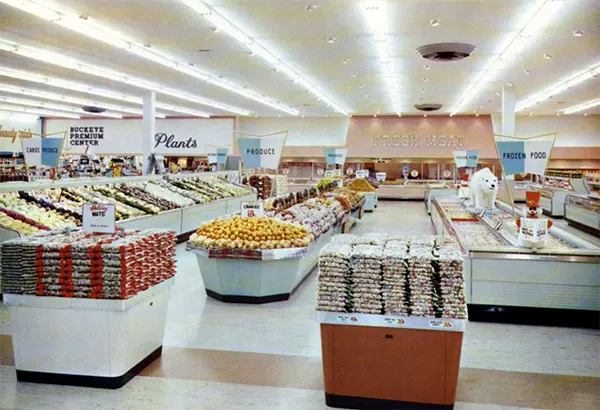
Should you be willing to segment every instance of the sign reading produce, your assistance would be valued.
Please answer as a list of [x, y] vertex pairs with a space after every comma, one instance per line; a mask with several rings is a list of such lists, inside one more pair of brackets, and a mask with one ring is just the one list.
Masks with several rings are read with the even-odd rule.
[[347, 148], [324, 148], [324, 153], [326, 160], [326, 165], [343, 165], [345, 162], [347, 152]]
[[83, 218], [82, 228], [85, 233], [115, 233], [115, 204], [84, 203], [82, 208]]
[[460, 168], [463, 167], [472, 168], [476, 168], [478, 163], [479, 151], [477, 150], [468, 150], [464, 151], [453, 151], [454, 160], [455, 160], [456, 167]]
[[264, 136], [250, 136], [238, 137], [237, 141], [243, 164], [247, 169], [264, 168], [278, 170], [280, 159], [287, 136], [287, 130], [273, 134]]
[[241, 202], [241, 217], [264, 217], [264, 202], [260, 201], [250, 201], [248, 202]]
[[[554, 138], [550, 139], [539, 139], [547, 136], [547, 135], [525, 139], [513, 137], [500, 137], [505, 139], [512, 138], [512, 140], [508, 140], [496, 141], [499, 156], [505, 175], [512, 175], [524, 173], [529, 173], [537, 175], [544, 175], [550, 156], [554, 142]], [[556, 134], [547, 134], [551, 136]]]
[[25, 162], [27, 167], [38, 166], [57, 167], [60, 159], [63, 143], [63, 138], [29, 138], [31, 139], [22, 140], [22, 145]]

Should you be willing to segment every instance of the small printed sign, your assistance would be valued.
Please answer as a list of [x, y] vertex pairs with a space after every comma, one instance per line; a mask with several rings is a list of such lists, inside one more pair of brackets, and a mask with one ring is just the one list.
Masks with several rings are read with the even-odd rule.
[[434, 328], [448, 328], [448, 329], [453, 327], [453, 323], [451, 321], [443, 320], [430, 320], [429, 323], [429, 327]]
[[324, 148], [324, 155], [326, 159], [326, 165], [344, 165], [347, 152], [347, 148]]
[[89, 233], [115, 233], [115, 204], [84, 203], [83, 205], [83, 222], [82, 227], [84, 232]]
[[249, 201], [241, 203], [241, 217], [264, 217], [264, 202], [260, 201]]
[[367, 170], [359, 170], [357, 171], [356, 172], [356, 178], [368, 178], [369, 176], [369, 171]]
[[337, 321], [344, 323], [353, 322], [357, 322], [358, 320], [359, 319], [355, 316], [351, 315], [338, 315], [337, 317]]
[[472, 168], [476, 168], [477, 166], [479, 155], [479, 150], [463, 150], [461, 151], [453, 151], [454, 160], [455, 160], [456, 167], [460, 168], [463, 167]]
[[387, 177], [387, 174], [384, 172], [377, 172], [376, 175], [376, 179], [379, 181], [385, 181]]
[[384, 319], [385, 323], [389, 325], [404, 326], [406, 325], [406, 321], [402, 318], [394, 317], [385, 317]]

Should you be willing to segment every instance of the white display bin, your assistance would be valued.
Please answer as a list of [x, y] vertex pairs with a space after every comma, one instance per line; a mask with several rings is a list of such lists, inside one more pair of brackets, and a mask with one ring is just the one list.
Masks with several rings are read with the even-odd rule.
[[210, 257], [207, 252], [189, 245], [187, 250], [196, 254], [207, 295], [220, 301], [232, 303], [246, 303], [259, 304], [287, 300], [309, 276], [317, 264], [319, 252], [334, 234], [341, 233], [341, 226], [330, 229], [307, 248], [299, 248], [294, 251], [290, 250], [289, 255], [280, 257], [276, 254], [284, 254], [288, 250], [281, 250], [271, 251], [268, 256], [266, 250], [263, 259], [248, 259], [241, 257]]
[[161, 354], [170, 290], [175, 279], [169, 279], [131, 298], [124, 300], [89, 299], [4, 294], [4, 302], [8, 307], [11, 316], [12, 336], [16, 372], [18, 381], [119, 389]]
[[374, 192], [363, 192], [363, 193], [365, 197], [364, 212], [373, 212], [376, 206], [376, 193]]

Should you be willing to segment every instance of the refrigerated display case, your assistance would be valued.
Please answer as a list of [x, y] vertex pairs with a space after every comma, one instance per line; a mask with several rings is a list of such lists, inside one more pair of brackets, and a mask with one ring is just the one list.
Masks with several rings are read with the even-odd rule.
[[584, 184], [583, 174], [580, 172], [565, 172], [554, 171], [548, 172], [542, 186], [541, 197], [540, 204], [543, 210], [544, 214], [554, 217], [564, 217], [565, 201], [568, 194], [573, 194], [582, 193], [587, 194], [588, 192]]
[[469, 320], [500, 321], [554, 325], [558, 324], [597, 327], [600, 322], [600, 268], [600, 248], [573, 234], [554, 226], [550, 228], [546, 247], [535, 250], [518, 246], [517, 231], [515, 217], [524, 216], [520, 210], [514, 210], [508, 205], [498, 201], [495, 214], [483, 217], [470, 212], [465, 202], [456, 197], [432, 198], [432, 209], [431, 218], [437, 234], [455, 236], [465, 254], [464, 272], [466, 283], [466, 298], [469, 308]]
[[568, 194], [566, 198], [564, 213], [565, 220], [571, 225], [575, 227], [600, 236], [600, 197], [596, 194]]

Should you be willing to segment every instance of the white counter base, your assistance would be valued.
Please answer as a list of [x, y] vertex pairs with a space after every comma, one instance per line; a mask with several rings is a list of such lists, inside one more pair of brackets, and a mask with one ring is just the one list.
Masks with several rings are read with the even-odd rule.
[[161, 354], [170, 289], [175, 279], [170, 279], [129, 299], [117, 300], [86, 299], [4, 294], [4, 302], [8, 307], [11, 315], [12, 337], [17, 378], [20, 381], [108, 388], [120, 388]]

